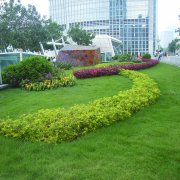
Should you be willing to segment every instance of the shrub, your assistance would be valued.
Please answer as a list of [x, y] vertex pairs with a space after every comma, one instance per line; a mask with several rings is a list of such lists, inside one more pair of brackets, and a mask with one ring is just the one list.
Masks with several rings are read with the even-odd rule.
[[55, 65], [56, 66], [61, 69], [63, 69], [68, 70], [72, 68], [73, 64], [70, 62], [56, 62]]
[[150, 60], [143, 63], [133, 64], [122, 65], [118, 67], [120, 68], [118, 69], [122, 69], [123, 67], [123, 69], [136, 70], [145, 69], [153, 66], [159, 63], [158, 60]]
[[118, 60], [118, 61], [123, 62], [127, 62], [132, 60], [132, 56], [129, 54], [121, 54], [123, 55], [119, 55]]
[[114, 60], [118, 60], [120, 55], [122, 54], [117, 54], [111, 58]]
[[48, 60], [44, 57], [36, 56], [32, 56], [20, 62], [20, 67], [19, 67], [21, 79], [28, 79], [34, 82], [35, 82], [39, 79], [45, 77], [43, 76], [49, 73], [52, 73], [53, 69], [53, 66], [51, 62], [47, 61]]
[[133, 59], [132, 62], [135, 63], [142, 63], [142, 60], [138, 59]]
[[128, 77], [133, 80], [133, 85], [132, 89], [125, 91], [121, 92], [117, 95], [110, 97], [102, 98], [86, 105], [76, 105], [68, 109], [60, 108], [51, 110], [49, 109], [45, 110], [41, 110], [36, 113], [25, 115], [17, 120], [8, 120], [0, 121], [0, 135], [11, 136], [11, 137], [20, 138], [33, 141], [41, 141], [49, 143], [58, 143], [75, 140], [77, 138], [81, 136], [97, 129], [101, 127], [108, 126], [116, 121], [124, 120], [129, 117], [134, 113], [147, 106], [155, 102], [159, 96], [160, 92], [158, 88], [156, 83], [146, 75], [140, 73], [127, 70], [121, 70], [121, 74]]
[[3, 82], [9, 84], [13, 87], [15, 87], [19, 86], [19, 84], [21, 81], [19, 69], [19, 64], [12, 64], [14, 65], [10, 65], [3, 70], [2, 75]]
[[76, 81], [75, 75], [74, 77], [71, 73], [70, 75], [63, 76], [59, 78], [59, 82], [61, 87], [74, 86]]
[[151, 59], [151, 55], [148, 53], [144, 53], [146, 54], [143, 54], [142, 58], [149, 59]]
[[60, 77], [65, 75], [65, 70], [63, 69], [61, 69], [57, 67], [53, 67], [53, 70], [52, 75], [55, 77]]
[[53, 67], [51, 63], [47, 61], [46, 57], [32, 56], [14, 65], [11, 65], [6, 68], [3, 72], [3, 80], [7, 83], [13, 86], [19, 86], [22, 80], [26, 80], [27, 79], [33, 82], [35, 82], [41, 80], [46, 74], [51, 73], [52, 73], [53, 69]]
[[76, 71], [73, 72], [74, 76], [78, 78], [88, 78], [97, 77], [104, 76], [113, 75], [117, 75], [118, 73], [118, 67], [115, 66], [113, 67], [97, 68], [91, 69], [87, 69]]
[[31, 81], [27, 80], [22, 81], [21, 86], [23, 89], [31, 91], [41, 91], [49, 89], [52, 89], [60, 87], [74, 86], [75, 84], [75, 77], [72, 75], [62, 76], [59, 78], [53, 78], [53, 80], [49, 73], [47, 76], [46, 74], [46, 79], [44, 79], [44, 80], [40, 82], [36, 82], [32, 83]]
[[78, 78], [89, 78], [103, 76], [110, 75], [114, 75], [118, 73], [118, 70], [123, 69], [136, 70], [143, 69], [151, 67], [155, 65], [160, 62], [157, 60], [148, 60], [143, 63], [131, 64], [124, 64], [116, 66], [101, 68], [87, 69], [76, 71], [73, 72], [74, 76]]
[[99, 67], [97, 68], [103, 67], [116, 66], [124, 64], [133, 64], [133, 62], [120, 62], [114, 61], [116, 62], [111, 62], [98, 64], [94, 67]]

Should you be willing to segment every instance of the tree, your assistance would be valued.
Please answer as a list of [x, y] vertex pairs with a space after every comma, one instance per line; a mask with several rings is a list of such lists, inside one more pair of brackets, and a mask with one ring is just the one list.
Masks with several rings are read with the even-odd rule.
[[174, 41], [173, 39], [171, 43], [169, 43], [168, 48], [169, 51], [173, 53], [175, 53], [176, 48], [176, 44], [178, 40], [176, 38]]
[[91, 44], [92, 44], [92, 40], [94, 39], [95, 35], [86, 31], [87, 30], [84, 30], [81, 28], [80, 27], [77, 23], [75, 26], [76, 27], [71, 27], [68, 31], [68, 36], [72, 38], [72, 40], [78, 44], [79, 45], [87, 45], [87, 46]]
[[176, 50], [179, 50], [180, 48], [180, 44], [176, 44]]
[[51, 40], [52, 37], [58, 37], [62, 36], [62, 28], [57, 23], [53, 22], [49, 19], [44, 18], [46, 17], [41, 17], [34, 6], [30, 5], [28, 5], [28, 7], [23, 6], [20, 1], [15, 2], [14, 0], [10, 0], [9, 3], [4, 3], [0, 16], [0, 43], [6, 50], [8, 45], [12, 45], [15, 48], [21, 48], [24, 50], [38, 51], [40, 49], [39, 42], [45, 43], [50, 40]]

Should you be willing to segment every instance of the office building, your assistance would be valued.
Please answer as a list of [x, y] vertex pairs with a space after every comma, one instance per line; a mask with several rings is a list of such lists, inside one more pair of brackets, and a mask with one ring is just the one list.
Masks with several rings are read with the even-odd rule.
[[135, 54], [139, 52], [143, 53], [148, 52], [152, 54], [156, 48], [156, 42], [157, 28], [156, 24], [157, 6], [157, 0], [49, 0], [50, 17], [55, 21], [66, 29], [78, 23], [80, 24], [80, 26], [90, 32], [97, 34], [102, 34], [107, 35], [120, 40], [123, 44], [122, 48], [122, 52], [127, 53]]

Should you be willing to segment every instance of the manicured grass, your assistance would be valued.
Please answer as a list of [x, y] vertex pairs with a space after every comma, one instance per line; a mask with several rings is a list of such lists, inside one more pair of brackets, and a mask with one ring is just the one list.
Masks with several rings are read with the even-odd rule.
[[129, 89], [132, 84], [130, 80], [120, 76], [108, 76], [104, 77], [78, 80], [76, 85], [72, 87], [61, 87], [57, 89], [38, 92], [30, 91], [26, 91], [19, 89], [9, 89], [0, 91], [0, 118], [7, 118], [7, 116], [14, 118], [25, 113], [27, 114], [42, 109], [62, 107], [69, 107], [75, 105], [73, 104], [87, 103], [96, 99], [103, 97], [107, 97], [116, 94], [121, 90]]
[[[125, 121], [117, 123], [109, 127], [100, 129], [81, 138], [74, 142], [54, 145], [55, 144], [49, 144], [25, 142], [9, 138], [0, 137], [0, 179], [84, 179], [148, 179], [180, 179], [179, 171], [180, 165], [180, 130], [179, 118], [180, 116], [180, 85], [179, 81], [180, 73], [180, 68], [164, 64], [160, 64], [152, 68], [140, 71], [147, 74], [157, 82], [161, 91], [161, 96], [157, 103], [144, 109]], [[60, 106], [67, 107], [71, 106], [76, 103], [85, 103], [104, 96], [110, 96], [117, 93], [120, 89], [124, 90], [130, 88], [131, 84], [129, 80], [122, 77], [112, 76], [92, 79], [78, 80], [77, 86], [70, 88], [65, 88], [43, 92], [24, 92], [20, 90], [10, 90], [0, 91], [0, 118], [4, 118], [8, 115], [15, 118], [23, 113], [29, 113], [41, 108], [51, 108]], [[16, 103], [19, 107], [15, 108]]]

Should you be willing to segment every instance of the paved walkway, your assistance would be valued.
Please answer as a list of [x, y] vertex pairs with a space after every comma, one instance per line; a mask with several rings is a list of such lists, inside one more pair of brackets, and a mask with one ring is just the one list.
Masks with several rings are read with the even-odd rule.
[[170, 56], [166, 57], [162, 57], [160, 61], [160, 62], [170, 64], [175, 65], [180, 67], [180, 56]]

